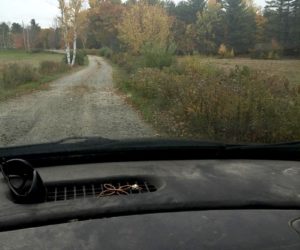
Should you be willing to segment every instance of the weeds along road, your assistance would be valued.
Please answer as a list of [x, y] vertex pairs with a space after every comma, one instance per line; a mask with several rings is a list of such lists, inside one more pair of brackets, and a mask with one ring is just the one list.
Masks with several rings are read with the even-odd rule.
[[48, 90], [40, 91], [4, 102], [0, 102], [0, 146], [32, 144], [37, 143], [54, 141], [69, 137], [94, 136], [100, 136], [108, 138], [117, 139], [148, 137], [154, 136], [154, 131], [140, 119], [139, 115], [129, 106], [125, 102], [121, 96], [116, 94], [113, 88], [112, 75], [112, 68], [101, 57], [89, 56], [89, 66], [80, 71], [62, 78], [51, 83]]

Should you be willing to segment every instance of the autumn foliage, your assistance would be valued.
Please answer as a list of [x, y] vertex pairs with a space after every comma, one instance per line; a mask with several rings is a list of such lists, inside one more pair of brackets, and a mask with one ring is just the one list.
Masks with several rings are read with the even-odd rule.
[[296, 140], [300, 135], [298, 120], [300, 116], [300, 91], [288, 85], [288, 80], [283, 77], [273, 76], [245, 67], [237, 67], [229, 72], [224, 71], [204, 62], [198, 57], [187, 57], [182, 59], [176, 64], [163, 70], [147, 68], [141, 68], [128, 80], [123, 82], [120, 86], [132, 95], [132, 100], [144, 113], [149, 120], [161, 131], [171, 136], [193, 138], [231, 142], [263, 142], [267, 143]]
[[127, 8], [123, 15], [121, 22], [118, 26], [119, 38], [127, 45], [129, 49], [132, 53], [139, 54], [142, 48], [147, 44], [154, 44], [161, 47], [166, 47], [171, 38], [171, 30], [172, 18], [168, 16], [166, 10], [162, 7], [158, 5], [150, 5], [145, 2], [141, 1]]

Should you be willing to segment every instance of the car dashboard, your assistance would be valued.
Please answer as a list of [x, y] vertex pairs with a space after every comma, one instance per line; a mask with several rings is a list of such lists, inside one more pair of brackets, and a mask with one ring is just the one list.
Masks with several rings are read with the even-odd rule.
[[[0, 179], [0, 249], [173, 249], [300, 249], [300, 164], [296, 161], [248, 160], [226, 160], [177, 160], [121, 162], [112, 162], [35, 167], [43, 179], [48, 191], [45, 201], [37, 204], [17, 204], [12, 198], [7, 185], [3, 178]], [[126, 185], [138, 185], [139, 190], [122, 193], [114, 192], [109, 195], [101, 195], [109, 183], [114, 189]]]

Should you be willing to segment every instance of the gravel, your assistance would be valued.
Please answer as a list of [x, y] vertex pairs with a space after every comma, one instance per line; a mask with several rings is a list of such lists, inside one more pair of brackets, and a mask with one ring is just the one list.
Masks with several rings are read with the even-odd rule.
[[113, 87], [112, 78], [112, 67], [101, 58], [94, 56], [89, 56], [89, 66], [82, 70], [62, 78], [51, 83], [48, 90], [39, 91], [31, 94], [12, 99], [8, 101], [0, 103], [0, 146], [10, 146], [51, 142], [71, 137], [94, 136], [99, 136], [107, 138], [116, 139], [151, 137], [155, 136], [155, 131], [140, 118], [139, 114], [126, 104], [124, 97], [116, 93]]

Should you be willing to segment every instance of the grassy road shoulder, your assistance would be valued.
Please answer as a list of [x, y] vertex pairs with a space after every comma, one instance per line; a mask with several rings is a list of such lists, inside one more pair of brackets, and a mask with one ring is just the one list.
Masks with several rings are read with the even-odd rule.
[[86, 56], [84, 65], [80, 66], [70, 67], [63, 63], [63, 55], [49, 52], [33, 53], [29, 53], [21, 51], [0, 51], [0, 101], [2, 101], [39, 90], [47, 89], [48, 85], [46, 84], [69, 74], [71, 74], [79, 70], [88, 65], [88, 60]]
[[[138, 67], [127, 71], [128, 64], [124, 67], [114, 66], [114, 81], [117, 88], [127, 95], [128, 102], [132, 103], [142, 114], [145, 120], [157, 129], [160, 134], [165, 134], [171, 137], [180, 137], [207, 140], [215, 140], [235, 143], [239, 142], [252, 143], [259, 142], [271, 143], [296, 140], [300, 136], [298, 119], [300, 115], [300, 86], [283, 75], [277, 75], [275, 71], [270, 74], [252, 67], [240, 65], [225, 69], [202, 58], [194, 57], [185, 57], [180, 59], [169, 67], [157, 68]], [[267, 63], [263, 59], [260, 63]]]

